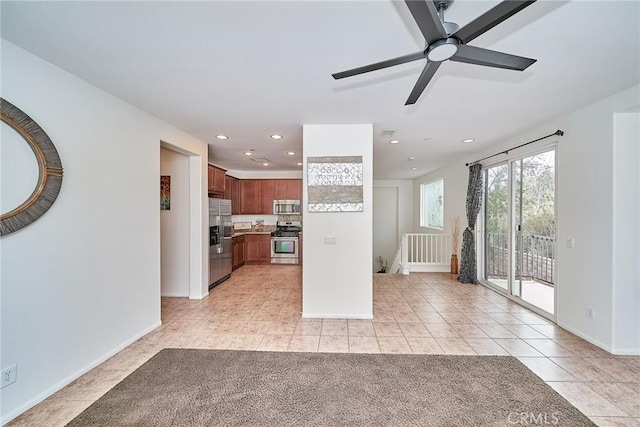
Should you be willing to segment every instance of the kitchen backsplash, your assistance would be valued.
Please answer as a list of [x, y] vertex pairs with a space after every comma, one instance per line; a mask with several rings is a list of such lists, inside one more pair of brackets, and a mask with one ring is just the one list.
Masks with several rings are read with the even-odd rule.
[[280, 214], [282, 215], [278, 215], [278, 221], [302, 221], [302, 216], [299, 214]]
[[232, 215], [232, 222], [250, 222], [255, 225], [258, 220], [264, 220], [264, 226], [271, 225], [275, 226], [278, 219], [278, 215]]
[[292, 214], [290, 215], [232, 215], [232, 222], [249, 222], [255, 225], [259, 220], [263, 220], [264, 226], [276, 225], [277, 221], [302, 221], [302, 216], [298, 214]]

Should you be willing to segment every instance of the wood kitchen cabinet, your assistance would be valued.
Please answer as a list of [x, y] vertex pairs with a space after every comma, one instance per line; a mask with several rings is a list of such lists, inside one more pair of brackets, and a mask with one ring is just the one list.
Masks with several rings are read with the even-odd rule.
[[302, 180], [298, 179], [292, 179], [286, 180], [287, 196], [287, 200], [302, 200]]
[[[294, 179], [283, 179], [279, 180], [269, 179], [243, 179], [239, 181], [239, 192], [238, 199], [240, 200], [237, 212], [232, 213], [271, 215], [273, 214], [273, 200], [300, 200], [302, 195], [302, 180]], [[232, 196], [231, 201], [235, 200]]]
[[240, 205], [239, 209], [241, 214], [273, 214], [273, 205], [275, 186], [275, 180], [265, 179], [249, 179], [245, 180], [240, 180]]
[[259, 214], [273, 214], [273, 203], [275, 191], [275, 180], [268, 179], [270, 180], [259, 180]]
[[242, 236], [237, 236], [232, 238], [232, 271], [237, 269], [245, 264], [245, 235], [240, 235]]
[[240, 214], [240, 180], [234, 177], [226, 175], [225, 180], [225, 184], [224, 199], [231, 200], [232, 214]]
[[247, 234], [245, 237], [245, 263], [250, 264], [266, 264], [271, 262], [271, 236], [268, 234]]
[[279, 179], [274, 181], [274, 200], [301, 200], [302, 192], [302, 180], [296, 179]]
[[264, 213], [259, 211], [260, 205], [258, 180], [249, 179], [245, 180], [240, 180], [240, 204], [239, 209], [241, 214], [257, 214]]
[[208, 167], [208, 192], [211, 194], [216, 194], [220, 195], [224, 194], [225, 190], [225, 185], [226, 171], [224, 170], [209, 164]]
[[287, 180], [281, 179], [277, 179], [279, 180], [274, 180], [274, 199], [277, 200], [287, 200]]
[[223, 194], [223, 198], [228, 200], [232, 200], [232, 184], [231, 182], [234, 178], [230, 176], [225, 176], [225, 189]]
[[232, 202], [232, 214], [241, 214], [240, 202], [241, 204], [240, 191], [240, 180], [236, 178], [232, 178], [231, 185], [231, 196], [230, 198]]

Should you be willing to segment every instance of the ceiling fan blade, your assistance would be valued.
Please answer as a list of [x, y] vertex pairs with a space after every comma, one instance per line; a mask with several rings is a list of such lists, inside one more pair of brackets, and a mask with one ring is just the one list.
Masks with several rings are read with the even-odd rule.
[[372, 64], [333, 74], [332, 75], [336, 80], [381, 69], [425, 58], [423, 51], [418, 52], [391, 59]]
[[522, 71], [531, 65], [536, 62], [536, 60], [477, 47], [465, 45], [460, 45], [455, 55], [449, 59], [453, 61], [485, 66]]
[[438, 15], [438, 12], [432, 0], [404, 0], [425, 39], [428, 44], [440, 39], [449, 37]]
[[500, 23], [534, 3], [537, 0], [507, 0], [499, 4], [485, 13], [458, 30], [453, 36], [457, 38], [463, 43], [467, 43], [479, 36]]
[[414, 104], [422, 93], [433, 76], [439, 67], [442, 62], [428, 62], [424, 68], [410, 95], [405, 104], [405, 105], [409, 105]]

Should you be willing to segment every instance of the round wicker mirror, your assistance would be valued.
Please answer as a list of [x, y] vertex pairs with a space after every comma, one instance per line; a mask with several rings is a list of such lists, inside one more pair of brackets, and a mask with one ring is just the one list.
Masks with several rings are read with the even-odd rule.
[[[0, 216], [0, 236], [4, 236], [14, 232], [32, 223], [42, 216], [54, 203], [59, 193], [62, 184], [63, 170], [61, 161], [53, 142], [39, 125], [25, 113], [4, 99], [0, 98], [0, 114], [2, 123], [16, 131], [27, 143], [35, 155], [38, 166], [38, 176], [36, 185], [29, 197], [23, 202], [8, 212], [2, 212]], [[9, 183], [4, 185], [11, 185], [11, 181], [9, 176]], [[3, 177], [4, 182], [8, 177]]]

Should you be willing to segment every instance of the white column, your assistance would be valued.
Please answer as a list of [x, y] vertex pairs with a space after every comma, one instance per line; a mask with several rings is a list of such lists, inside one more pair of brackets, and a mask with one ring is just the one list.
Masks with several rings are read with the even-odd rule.
[[[303, 250], [304, 254], [303, 275], [303, 317], [310, 318], [322, 317], [371, 319], [373, 315], [372, 288], [373, 274], [372, 239], [373, 181], [373, 127], [370, 123], [361, 125], [304, 125], [303, 132], [304, 171], [303, 176], [303, 223], [304, 233]], [[363, 211], [359, 212], [308, 212], [308, 159], [312, 157], [341, 157], [344, 156], [362, 156]]]

